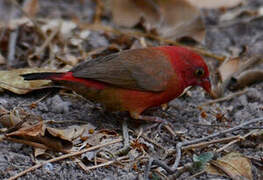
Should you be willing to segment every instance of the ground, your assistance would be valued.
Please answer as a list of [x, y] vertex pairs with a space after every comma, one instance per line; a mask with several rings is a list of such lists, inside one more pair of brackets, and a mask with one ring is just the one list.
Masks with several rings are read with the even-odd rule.
[[[167, 109], [163, 111], [159, 108], [154, 108], [148, 111], [147, 114], [160, 116], [169, 120], [172, 125], [172, 129], [179, 135], [175, 138], [162, 127], [145, 124], [146, 128], [143, 134], [165, 148], [164, 149], [169, 150], [174, 149], [177, 143], [181, 141], [194, 139], [207, 136], [215, 132], [231, 127], [258, 117], [263, 117], [263, 82], [249, 86], [247, 92], [228, 100], [213, 104], [203, 109], [206, 113], [205, 119], [197, 106], [212, 99], [200, 88], [193, 88], [184, 95], [170, 102]], [[39, 115], [45, 120], [63, 121], [66, 123], [58, 126], [65, 126], [71, 124], [75, 120], [92, 123], [96, 129], [108, 129], [113, 130], [121, 134], [123, 130], [119, 122], [128, 115], [111, 114], [102, 110], [89, 102], [79, 97], [61, 93], [58, 89], [43, 90], [35, 91], [26, 95], [18, 95], [5, 91], [0, 94], [0, 105], [11, 111], [15, 107], [21, 107], [27, 111], [34, 114]], [[249, 56], [262, 55], [263, 49], [263, 20], [262, 16], [255, 18], [248, 13], [263, 8], [263, 2], [260, 0], [254, 0], [239, 8], [247, 8], [247, 11], [226, 23], [219, 20], [222, 18], [223, 10], [203, 10], [203, 16], [206, 26], [207, 34], [203, 45], [214, 53], [224, 55], [231, 55], [235, 51], [240, 51], [246, 46]], [[44, 165], [44, 166], [24, 175], [19, 179], [102, 179], [106, 180], [117, 179], [141, 179], [143, 175], [147, 161], [138, 165], [137, 169], [130, 164], [121, 169], [119, 166], [109, 166], [95, 169], [88, 172], [83, 171], [73, 159], [66, 159], [61, 161]], [[0, 179], [8, 178], [34, 165], [37, 161], [32, 154], [32, 147], [12, 142], [2, 141], [0, 144]], [[82, 14], [80, 16], [85, 16], [87, 21], [91, 21], [95, 5], [93, 1], [85, 1], [84, 5], [80, 6], [76, 1], [72, 3], [65, 1], [40, 1], [41, 9], [46, 9], [40, 11], [40, 16], [59, 17], [67, 18], [67, 16]], [[249, 139], [245, 141], [237, 143], [230, 147], [225, 151], [232, 152], [239, 152], [245, 155], [259, 159], [263, 157], [262, 148], [256, 143]], [[109, 43], [104, 34], [92, 31], [86, 49], [107, 46]], [[216, 150], [222, 147], [222, 143], [213, 145], [183, 154], [180, 166], [192, 161], [193, 154], [199, 155], [203, 152]], [[146, 140], [142, 139], [141, 142], [147, 144], [149, 155], [156, 158], [161, 158], [163, 154], [163, 150], [155, 146]], [[263, 178], [262, 169], [252, 165], [252, 170], [254, 179], [258, 179]], [[128, 123], [129, 129], [134, 130], [130, 137], [133, 141], [136, 137], [135, 132], [139, 125], [130, 119]], [[225, 177], [203, 174], [192, 179], [229, 179]], [[243, 135], [252, 130], [247, 127], [246, 128], [236, 132], [225, 134], [224, 137], [235, 135]], [[37, 104], [36, 108], [33, 109], [26, 105], [38, 100], [46, 95], [48, 96]], [[211, 58], [205, 58], [211, 68], [215, 67], [216, 60]], [[165, 163], [172, 164], [175, 158], [174, 153], [165, 159]], [[122, 148], [122, 143], [116, 144], [105, 148], [112, 151], [117, 148]], [[188, 171], [177, 179], [184, 179], [191, 175]], [[224, 114], [223, 119], [216, 118], [215, 113]], [[251, 127], [262, 127], [262, 123], [252, 124]], [[88, 167], [95, 164], [87, 160], [86, 164]], [[137, 152], [132, 152], [127, 155], [136, 157]], [[256, 68], [263, 69], [263, 63]], [[225, 96], [233, 92], [227, 90]], [[2, 69], [7, 68], [3, 65]], [[50, 156], [54, 156], [53, 152]], [[223, 153], [218, 155], [223, 156]]]

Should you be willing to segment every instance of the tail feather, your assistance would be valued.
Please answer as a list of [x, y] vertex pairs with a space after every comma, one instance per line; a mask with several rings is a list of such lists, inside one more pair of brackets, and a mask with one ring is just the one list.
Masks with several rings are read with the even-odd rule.
[[23, 80], [52, 80], [52, 79], [60, 77], [64, 75], [66, 73], [52, 72], [42, 72], [38, 73], [34, 73], [24, 74], [20, 75], [25, 79]]

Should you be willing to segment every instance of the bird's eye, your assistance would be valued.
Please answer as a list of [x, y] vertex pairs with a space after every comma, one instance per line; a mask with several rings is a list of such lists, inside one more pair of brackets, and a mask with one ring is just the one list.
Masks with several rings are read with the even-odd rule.
[[204, 75], [204, 73], [205, 73], [203, 68], [198, 68], [197, 70], [196, 68], [195, 75], [198, 77], [200, 77]]

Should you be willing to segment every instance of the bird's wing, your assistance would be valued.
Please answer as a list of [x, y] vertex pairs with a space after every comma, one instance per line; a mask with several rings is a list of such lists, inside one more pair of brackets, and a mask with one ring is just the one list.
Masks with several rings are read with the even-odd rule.
[[124, 51], [114, 54], [103, 57], [96, 58], [85, 62], [72, 69], [73, 75], [74, 77], [85, 78], [94, 80], [110, 84], [119, 87], [129, 89], [158, 92], [163, 91], [166, 89], [169, 79], [174, 75], [174, 71], [167, 57], [160, 51], [153, 49], [148, 48], [146, 49], [139, 49]]

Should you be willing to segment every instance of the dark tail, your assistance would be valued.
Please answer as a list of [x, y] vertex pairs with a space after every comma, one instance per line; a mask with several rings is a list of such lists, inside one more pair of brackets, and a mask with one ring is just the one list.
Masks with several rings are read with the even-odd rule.
[[52, 72], [45, 72], [41, 73], [32, 73], [19, 75], [21, 76], [25, 79], [23, 80], [51, 80], [55, 78], [58, 78], [64, 75], [66, 73]]

